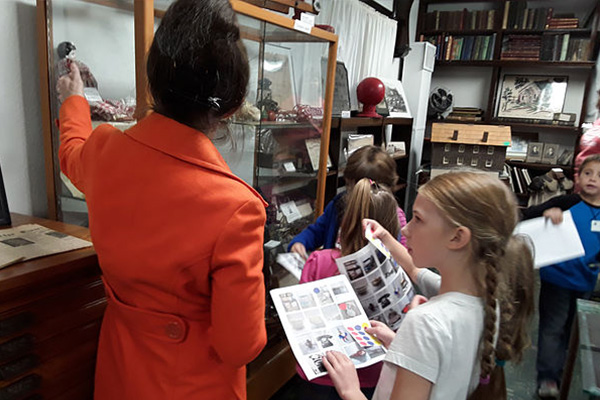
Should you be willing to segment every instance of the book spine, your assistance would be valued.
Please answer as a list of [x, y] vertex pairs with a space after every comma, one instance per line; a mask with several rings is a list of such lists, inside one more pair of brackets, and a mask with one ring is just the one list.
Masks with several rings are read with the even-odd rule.
[[568, 33], [566, 34], [564, 34], [561, 49], [560, 61], [565, 61], [567, 57], [567, 53], [569, 42], [570, 34]]
[[510, 8], [510, 1], [505, 1], [504, 4], [504, 14], [502, 18], [502, 29], [506, 29], [508, 25], [508, 16]]

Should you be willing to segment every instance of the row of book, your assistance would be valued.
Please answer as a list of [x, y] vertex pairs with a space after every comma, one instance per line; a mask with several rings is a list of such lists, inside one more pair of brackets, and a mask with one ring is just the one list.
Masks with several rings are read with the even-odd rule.
[[503, 37], [500, 60], [531, 60], [554, 61], [588, 61], [590, 54], [590, 38], [574, 38], [568, 33], [563, 34], [523, 35], [507, 35]]
[[575, 126], [576, 113], [554, 113], [552, 119], [528, 118], [522, 118], [500, 117], [495, 118], [495, 122], [509, 122], [529, 124], [549, 125], [562, 126]]
[[563, 34], [549, 35], [542, 35], [540, 54], [540, 60], [551, 61], [589, 61], [591, 52], [590, 38], [574, 38], [568, 33]]
[[420, 35], [420, 41], [427, 41], [436, 46], [436, 60], [492, 60], [495, 46], [496, 34], [491, 35], [477, 36], [430, 35], [428, 36]]
[[495, 29], [496, 10], [478, 10], [470, 11], [466, 9], [455, 11], [440, 11], [438, 10], [426, 13], [423, 30], [427, 31], [450, 30], [491, 30]]
[[543, 8], [527, 8], [527, 1], [516, 1], [505, 1], [504, 13], [502, 23], [502, 29], [520, 29], [541, 30], [545, 29], [549, 19], [551, 19], [553, 15], [553, 8], [549, 7]]
[[473, 107], [453, 107], [452, 112], [447, 116], [446, 116], [445, 120], [450, 121], [473, 122], [482, 121], [484, 112], [482, 109]]
[[504, 175], [508, 177], [509, 184], [513, 192], [519, 194], [527, 194], [529, 185], [530, 185], [532, 180], [529, 171], [525, 168], [518, 167], [505, 164], [504, 167]]

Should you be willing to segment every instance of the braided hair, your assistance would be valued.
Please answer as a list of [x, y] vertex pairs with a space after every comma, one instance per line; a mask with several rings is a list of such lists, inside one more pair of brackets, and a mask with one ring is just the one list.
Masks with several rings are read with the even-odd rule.
[[[529, 318], [513, 318], [515, 308], [508, 282], [514, 282], [513, 274], [521, 268], [529, 268], [533, 270], [531, 252], [527, 246], [517, 245], [518, 240], [512, 236], [518, 220], [516, 201], [513, 193], [499, 179], [477, 171], [461, 170], [440, 175], [426, 184], [419, 190], [419, 194], [433, 202], [452, 224], [468, 228], [471, 232], [471, 255], [477, 267], [472, 271], [479, 288], [479, 294], [484, 300], [484, 327], [480, 348], [482, 382], [487, 380], [495, 366], [496, 354], [495, 338], [499, 333], [498, 342], [506, 360], [522, 354], [523, 342], [515, 343], [509, 336], [511, 332], [506, 328], [511, 324], [520, 335], [527, 330], [524, 327]], [[518, 260], [517, 252], [526, 258], [519, 259], [524, 263], [510, 268], [506, 264]], [[533, 291], [533, 281], [531, 287], [523, 288], [530, 295]], [[497, 324], [498, 319], [500, 328], [498, 333]]]

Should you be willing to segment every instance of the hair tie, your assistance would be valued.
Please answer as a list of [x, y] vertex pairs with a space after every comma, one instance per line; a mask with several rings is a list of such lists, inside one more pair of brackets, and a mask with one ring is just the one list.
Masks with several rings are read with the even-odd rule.
[[485, 376], [487, 377], [480, 377], [480, 384], [483, 385], [488, 385], [490, 382], [490, 375]]
[[496, 365], [500, 367], [504, 367], [506, 363], [506, 360], [504, 360], [496, 359], [495, 361]]

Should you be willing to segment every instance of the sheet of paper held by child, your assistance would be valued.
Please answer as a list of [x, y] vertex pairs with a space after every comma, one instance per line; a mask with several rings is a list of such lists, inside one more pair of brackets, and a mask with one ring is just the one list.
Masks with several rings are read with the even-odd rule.
[[520, 222], [515, 229], [515, 234], [524, 234], [529, 236], [533, 242], [534, 250], [534, 264], [535, 268], [539, 268], [565, 261], [584, 256], [585, 252], [579, 235], [570, 211], [565, 211], [563, 214], [563, 223], [555, 225], [548, 219], [544, 217], [540, 217]]
[[335, 350], [346, 354], [358, 368], [369, 366], [383, 360], [386, 349], [363, 329], [368, 326], [368, 319], [346, 276], [337, 275], [322, 280], [270, 290], [270, 293], [294, 355], [309, 380], [326, 375], [326, 371], [322, 363], [322, 358], [326, 351]]
[[353, 288], [369, 319], [381, 321], [393, 329], [397, 330], [415, 293], [412, 283], [402, 268], [391, 258], [378, 251], [374, 245], [370, 243], [355, 253], [336, 259], [336, 262], [340, 273], [346, 275], [350, 281]]

